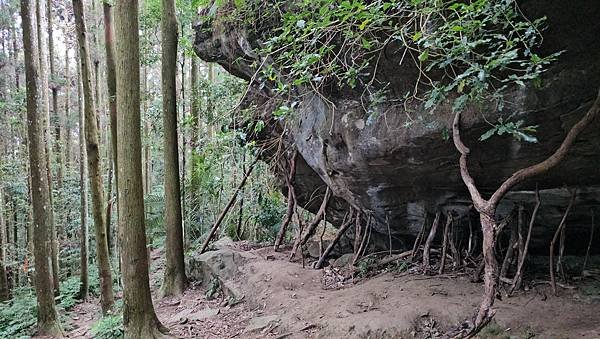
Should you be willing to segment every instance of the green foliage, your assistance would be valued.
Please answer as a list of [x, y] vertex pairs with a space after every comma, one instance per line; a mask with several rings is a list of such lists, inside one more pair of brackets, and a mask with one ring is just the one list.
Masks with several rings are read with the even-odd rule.
[[285, 212], [285, 205], [283, 199], [283, 197], [280, 192], [275, 190], [259, 196], [258, 200], [259, 206], [259, 211], [254, 217], [260, 228], [261, 232], [256, 240], [261, 241], [270, 241], [274, 240], [280, 227], [283, 216]]
[[17, 338], [28, 337], [32, 334], [32, 330], [36, 324], [37, 304], [35, 294], [31, 288], [19, 288], [14, 291], [15, 295], [15, 298], [0, 304], [0, 338]]
[[79, 303], [78, 296], [81, 284], [80, 283], [80, 276], [73, 276], [62, 282], [60, 286], [61, 295], [55, 298], [57, 306], [65, 310], [69, 310], [78, 303]]
[[[266, 42], [260, 53], [273, 58], [277, 72], [270, 65], [263, 70], [266, 78], [276, 82], [276, 88], [287, 93], [292, 87], [307, 86], [318, 88], [329, 80], [335, 80], [339, 86], [368, 87], [373, 84], [376, 65], [385, 47], [391, 43], [399, 44], [413, 59], [421, 74], [420, 80], [428, 83], [431, 88], [423, 99], [427, 108], [431, 108], [448, 96], [455, 95], [454, 109], [462, 109], [470, 100], [477, 100], [491, 94], [497, 98], [507, 86], [514, 84], [524, 86], [525, 82], [537, 78], [557, 55], [542, 57], [532, 51], [540, 42], [544, 18], [531, 21], [524, 17], [515, 0], [490, 1], [486, 0], [458, 1], [417, 0], [406, 1], [394, 0], [372, 2], [362, 0], [342, 1], [318, 0], [320, 1], [278, 2], [261, 7], [261, 18], [269, 17], [278, 23], [268, 27], [254, 25], [256, 34], [261, 34]], [[248, 5], [237, 11], [252, 24], [257, 9]]]
[[368, 276], [371, 271], [375, 268], [376, 264], [376, 259], [373, 257], [368, 257], [360, 259], [356, 267], [355, 275], [359, 278], [364, 278]]
[[[222, 7], [229, 6], [219, 19], [235, 23], [244, 22], [252, 35], [264, 42], [255, 51], [261, 56], [255, 65], [262, 73], [262, 80], [270, 85], [275, 93], [287, 97], [303, 92], [296, 89], [307, 89], [319, 92], [331, 84], [354, 91], [369, 102], [385, 96], [387, 83], [380, 83], [376, 76], [379, 62], [385, 51], [393, 48], [399, 60], [398, 68], [408, 68], [412, 62], [418, 76], [414, 79], [413, 91], [406, 94], [402, 100], [415, 100], [432, 112], [443, 101], [450, 101], [453, 111], [463, 110], [469, 103], [485, 101], [496, 102], [499, 110], [504, 107], [503, 96], [508, 88], [517, 86], [524, 87], [530, 80], [536, 85], [540, 85], [540, 76], [548, 66], [560, 53], [542, 56], [534, 52], [541, 42], [545, 18], [529, 19], [524, 16], [515, 0], [490, 1], [486, 0], [452, 1], [426, 0], [391, 0], [377, 1], [355, 0], [307, 0], [303, 1], [247, 2], [221, 2]], [[536, 142], [526, 129], [504, 125], [485, 137], [496, 134], [505, 129], [520, 140]], [[291, 109], [283, 106], [274, 111], [274, 117], [282, 119], [289, 115]], [[266, 59], [273, 61], [265, 64], [261, 61]], [[211, 8], [209, 17], [216, 12]]]
[[537, 126], [522, 126], [524, 123], [523, 119], [516, 122], [510, 122], [512, 121], [505, 122], [501, 117], [497, 124], [493, 125], [493, 127], [485, 133], [479, 138], [480, 141], [484, 141], [496, 134], [500, 136], [506, 134], [510, 134], [516, 139], [520, 141], [524, 141], [532, 143], [537, 143], [538, 139], [531, 134], [537, 132]]
[[91, 329], [92, 333], [94, 339], [119, 339], [124, 337], [124, 331], [123, 320], [122, 315], [109, 315], [101, 318]]

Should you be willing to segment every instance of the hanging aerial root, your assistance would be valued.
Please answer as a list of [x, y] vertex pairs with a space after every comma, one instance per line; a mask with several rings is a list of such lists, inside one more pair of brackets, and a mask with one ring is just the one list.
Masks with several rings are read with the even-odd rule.
[[446, 222], [444, 227], [443, 236], [442, 252], [439, 270], [438, 269], [438, 274], [443, 274], [445, 266], [446, 258], [446, 254], [448, 246], [447, 241], [448, 243], [448, 235], [449, 227], [452, 222], [452, 216], [451, 212], [449, 212], [446, 218]]
[[311, 222], [306, 228], [306, 231], [304, 237], [300, 231], [294, 243], [289, 259], [291, 262], [294, 258], [299, 248], [307, 242], [309, 238], [313, 236], [318, 225], [319, 225], [320, 221], [324, 219], [327, 205], [331, 196], [331, 191], [329, 187], [327, 187], [325, 194], [320, 207], [317, 213]]
[[594, 210], [590, 208], [591, 218], [590, 235], [588, 244], [584, 261], [582, 267], [582, 271], [581, 275], [583, 276], [585, 273], [586, 268], [589, 257], [590, 249], [593, 241], [595, 224], [594, 216], [595, 218]]
[[422, 268], [424, 273], [427, 274], [430, 269], [430, 249], [436, 234], [440, 219], [441, 213], [438, 209], [427, 239], [424, 246], [423, 253], [423, 263]]
[[531, 218], [528, 228], [527, 236], [524, 245], [523, 249], [519, 257], [519, 261], [515, 275], [513, 279], [511, 287], [508, 293], [509, 296], [513, 294], [515, 290], [519, 288], [522, 280], [523, 269], [527, 254], [531, 238], [533, 226], [535, 222], [539, 208], [541, 204], [541, 198], [540, 200], [539, 190], [536, 185], [535, 198], [536, 202]]
[[549, 263], [549, 267], [551, 283], [554, 295], [557, 295], [556, 283], [555, 279], [554, 268], [554, 250], [555, 244], [558, 239], [559, 235], [563, 232], [566, 222], [568, 216], [574, 202], [576, 195], [576, 189], [571, 190], [571, 197], [569, 203], [565, 212], [558, 226], [553, 238], [550, 244]]
[[354, 212], [359, 213], [359, 211], [354, 209], [355, 208], [350, 207], [349, 215], [346, 221], [342, 225], [338, 231], [335, 237], [329, 245], [321, 255], [315, 266], [315, 268], [319, 269], [323, 267], [323, 264], [337, 243], [350, 226], [352, 224]]
[[289, 173], [286, 177], [286, 182], [288, 190], [288, 200], [287, 211], [283, 221], [282, 222], [279, 232], [274, 245], [274, 250], [278, 251], [283, 241], [288, 226], [292, 219], [295, 210], [296, 204], [296, 199], [294, 187], [294, 181], [296, 170], [296, 166], [297, 150], [294, 150], [293, 154], [289, 162]]
[[426, 221], [427, 223], [426, 217], [424, 216], [422, 225], [421, 226], [420, 230], [415, 240], [412, 251], [411, 256], [411, 261], [414, 261], [417, 250], [420, 246], [425, 232]]
[[370, 214], [367, 218], [367, 220], [366, 227], [365, 227], [360, 245], [358, 249], [355, 253], [352, 263], [352, 266], [355, 266], [365, 250], [368, 244], [369, 240], [367, 237], [368, 234], [370, 237], [371, 227], [371, 218]]

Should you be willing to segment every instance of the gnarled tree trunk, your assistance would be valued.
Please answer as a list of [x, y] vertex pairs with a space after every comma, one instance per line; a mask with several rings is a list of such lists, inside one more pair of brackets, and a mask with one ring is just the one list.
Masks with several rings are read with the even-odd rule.
[[475, 208], [479, 213], [483, 235], [484, 277], [484, 296], [477, 313], [473, 325], [465, 335], [469, 336], [477, 332], [491, 320], [495, 312], [492, 307], [495, 301], [498, 278], [498, 265], [494, 251], [498, 233], [501, 228], [495, 218], [497, 207], [503, 197], [515, 186], [533, 177], [547, 172], [561, 162], [566, 156], [569, 150], [579, 134], [594, 121], [600, 110], [600, 89], [597, 98], [587, 112], [569, 131], [559, 148], [548, 158], [541, 162], [518, 171], [502, 183], [489, 199], [484, 199], [477, 188], [474, 179], [469, 173], [467, 161], [470, 150], [463, 143], [460, 137], [460, 112], [456, 113], [453, 125], [453, 141], [460, 154], [459, 161], [461, 176], [471, 196]]

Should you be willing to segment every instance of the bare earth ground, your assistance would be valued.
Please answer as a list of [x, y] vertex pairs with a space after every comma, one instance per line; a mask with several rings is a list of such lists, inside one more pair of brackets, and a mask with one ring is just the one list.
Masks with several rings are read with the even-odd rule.
[[[287, 261], [288, 253], [276, 253], [269, 247], [243, 252], [244, 262], [239, 268], [241, 272], [233, 283], [243, 294], [243, 301], [233, 306], [224, 306], [223, 297], [207, 301], [205, 287], [193, 284], [182, 298], [155, 299], [155, 307], [160, 320], [170, 329], [173, 336], [185, 338], [414, 338], [435, 338], [450, 326], [459, 323], [472, 313], [480, 300], [483, 285], [471, 283], [465, 276], [428, 276], [387, 273], [354, 283], [347, 281], [345, 286], [335, 290], [325, 289], [337, 275], [330, 270], [316, 270]], [[494, 330], [481, 334], [482, 338], [600, 338], [600, 299], [581, 294], [578, 289], [568, 290], [562, 289], [558, 297], [553, 296], [547, 284], [539, 284], [527, 292], [496, 302], [497, 315]], [[99, 303], [95, 300], [77, 305], [71, 314], [71, 326], [76, 328], [67, 334], [71, 338], [92, 338], [90, 328], [99, 317]], [[161, 253], [152, 252], [153, 265], [151, 281], [154, 291], [158, 290], [162, 276]]]

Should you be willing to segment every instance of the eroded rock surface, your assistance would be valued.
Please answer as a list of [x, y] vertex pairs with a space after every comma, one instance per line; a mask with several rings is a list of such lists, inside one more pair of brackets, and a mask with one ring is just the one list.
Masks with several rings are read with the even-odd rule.
[[[410, 72], [397, 72], [404, 66], [397, 63], [399, 50], [391, 50], [382, 57], [378, 79], [391, 84], [390, 101], [377, 104], [361, 101], [355, 94], [332, 90], [325, 100], [317, 94], [304, 95], [294, 115], [287, 123], [288, 130], [284, 133], [278, 123], [272, 121], [266, 130], [272, 136], [283, 134], [288, 146], [294, 146], [299, 152], [295, 188], [300, 204], [315, 212], [321, 202], [312, 198], [316, 192], [322, 195], [327, 185], [331, 188], [335, 197], [327, 217], [338, 225], [347, 206], [351, 205], [373, 216], [374, 238], [382, 247], [386, 247], [388, 226], [394, 238], [394, 246], [401, 247], [418, 232], [426, 216], [430, 217], [436, 210], [453, 211], [463, 217], [468, 214], [469, 198], [458, 171], [458, 154], [451, 140], [445, 137], [450, 128], [453, 115], [448, 105], [440, 107], [432, 114], [393, 99], [403, 97], [405, 84], [414, 82]], [[600, 83], [600, 4], [594, 1], [520, 1], [526, 16], [534, 18], [547, 15], [549, 28], [545, 33], [541, 54], [565, 50], [558, 62], [545, 74], [541, 88], [514, 89], [507, 97], [508, 104], [502, 112], [490, 107], [471, 107], [463, 114], [464, 142], [471, 147], [470, 170], [481, 190], [490, 193], [516, 170], [542, 160], [556, 149], [570, 128], [591, 105]], [[542, 189], [543, 206], [534, 234], [533, 250], [545, 250], [569, 198], [559, 189], [566, 186], [581, 188], [577, 204], [568, 222], [567, 243], [577, 251], [588, 237], [590, 209], [600, 205], [600, 122], [596, 121], [578, 139], [566, 160], [549, 173], [528, 182], [507, 198], [499, 213], [506, 216], [513, 203], [526, 203], [531, 210], [533, 203], [531, 190], [537, 185]], [[258, 44], [250, 38], [245, 28], [221, 23], [217, 21], [198, 26], [194, 48], [203, 60], [218, 63], [234, 75], [250, 80], [256, 72], [252, 65], [258, 58], [251, 50]], [[482, 143], [478, 139], [500, 116], [511, 116], [515, 120], [524, 120], [527, 125], [538, 125], [537, 144], [520, 142], [509, 136], [495, 137]], [[246, 100], [264, 104], [258, 114], [267, 120], [278, 103], [265, 102], [269, 95], [260, 85], [260, 80], [255, 78]], [[466, 229], [466, 218], [462, 218], [461, 225]]]

